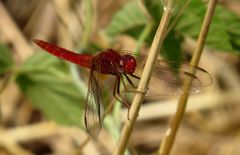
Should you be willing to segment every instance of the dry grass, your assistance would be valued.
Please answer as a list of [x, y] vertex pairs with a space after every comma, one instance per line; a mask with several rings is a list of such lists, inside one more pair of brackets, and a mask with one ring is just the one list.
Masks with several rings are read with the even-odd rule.
[[[213, 85], [209, 88], [204, 90], [198, 95], [190, 97], [190, 103], [176, 142], [173, 148], [172, 155], [236, 155], [240, 154], [239, 143], [240, 145], [240, 112], [240, 99], [239, 95], [240, 89], [240, 70], [239, 66], [240, 62], [236, 56], [225, 53], [220, 53], [211, 49], [205, 48], [199, 65], [209, 71], [214, 79]], [[70, 127], [60, 126], [53, 122], [48, 121], [40, 112], [32, 107], [29, 100], [24, 96], [14, 82], [10, 82], [1, 95], [0, 101], [2, 108], [2, 115], [0, 133], [0, 155], [37, 155], [44, 154], [65, 155], [82, 154], [89, 155], [112, 154], [114, 148], [116, 144], [108, 132], [103, 130], [97, 141], [91, 141], [83, 146], [87, 137], [86, 133], [81, 129], [74, 127]], [[35, 50], [31, 40], [34, 38], [41, 38], [53, 42], [57, 42], [70, 50], [79, 46], [78, 40], [83, 38], [84, 29], [85, 11], [80, 2], [76, 3], [74, 11], [70, 6], [69, 1], [65, 0], [60, 1], [56, 0], [47, 1], [27, 0], [5, 0], [0, 2], [0, 42], [9, 45], [16, 64], [20, 64], [26, 60]], [[151, 101], [146, 100], [139, 113], [139, 119], [135, 127], [129, 143], [132, 154], [153, 154], [156, 152], [168, 125], [169, 119], [174, 113], [176, 106], [176, 98], [171, 97], [163, 100]], [[92, 29], [95, 31], [89, 31], [85, 38], [98, 43], [103, 47], [107, 47], [110, 45], [98, 36], [98, 32], [105, 27], [110, 20], [113, 13], [124, 5], [126, 0], [117, 1], [111, 0], [106, 1], [102, 0], [95, 0], [94, 5], [95, 13], [93, 17]], [[233, 0], [220, 1], [233, 10], [239, 15], [240, 3]], [[133, 47], [136, 43], [130, 39], [124, 36], [118, 38], [123, 47]], [[196, 43], [188, 38], [183, 46], [188, 51], [193, 51], [194, 47]], [[0, 78], [0, 85], [4, 81]], [[123, 116], [123, 122], [127, 118]], [[124, 109], [122, 113], [127, 113]], [[79, 147], [81, 151], [79, 154]]]

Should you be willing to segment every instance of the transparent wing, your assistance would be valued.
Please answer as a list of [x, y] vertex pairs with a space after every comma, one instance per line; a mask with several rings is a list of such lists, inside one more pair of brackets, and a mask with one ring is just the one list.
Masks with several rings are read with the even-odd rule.
[[[192, 86], [195, 87], [203, 87], [210, 86], [212, 83], [212, 78], [208, 72], [202, 68], [196, 66], [196, 67], [190, 65], [185, 63], [179, 64], [173, 61], [169, 61], [158, 59], [155, 66], [154, 65], [153, 75], [162, 80], [172, 85], [178, 86], [182, 86], [185, 79], [192, 78]], [[180, 66], [176, 68], [178, 69], [172, 69], [177, 66]]]
[[[212, 83], [212, 78], [210, 74], [205, 70], [203, 68], [196, 66], [196, 67], [189, 65], [191, 64], [183, 63], [177, 63], [179, 62], [165, 60], [158, 58], [154, 66], [153, 71], [153, 76], [168, 83], [170, 85], [182, 85], [183, 80], [189, 77], [193, 78], [193, 82], [192, 85], [198, 87], [206, 87], [211, 85]], [[122, 55], [128, 54], [134, 56], [137, 62], [137, 67], [136, 72], [139, 76], [139, 72], [141, 74], [145, 64], [146, 60], [146, 56], [135, 55], [129, 51], [125, 50], [120, 51], [121, 56]], [[174, 70], [173, 68], [178, 68]]]
[[[212, 79], [209, 73], [205, 70], [199, 67], [195, 67], [185, 63], [179, 64], [177, 62], [158, 59], [155, 65], [154, 66], [152, 76], [150, 81], [148, 90], [146, 95], [149, 96], [170, 95], [178, 95], [183, 93], [182, 89], [184, 84], [184, 80], [191, 78], [192, 80], [192, 86], [188, 93], [192, 94], [196, 94], [200, 91], [201, 87], [205, 87], [211, 85], [212, 83]], [[134, 74], [141, 78], [143, 68], [145, 64], [145, 60], [142, 58], [136, 57], [137, 63], [137, 67], [134, 73]], [[138, 83], [138, 81], [140, 81], [135, 78], [131, 78], [132, 81], [136, 81], [133, 83]], [[178, 69], [174, 69], [175, 66]]]
[[85, 117], [84, 115], [85, 125], [87, 130], [90, 135], [94, 138], [96, 138], [99, 134], [101, 130], [102, 126], [103, 115], [102, 100], [101, 92], [99, 84], [98, 72], [91, 70], [90, 73], [88, 91], [85, 106]]

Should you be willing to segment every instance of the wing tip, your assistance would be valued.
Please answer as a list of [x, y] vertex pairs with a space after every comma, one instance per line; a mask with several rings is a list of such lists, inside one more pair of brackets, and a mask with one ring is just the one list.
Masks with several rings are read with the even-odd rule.
[[97, 139], [97, 138], [99, 135], [101, 131], [102, 127], [101, 121], [99, 125], [98, 124], [94, 124], [94, 125], [90, 123], [91, 124], [89, 124], [86, 116], [84, 116], [84, 120], [86, 129], [88, 133], [90, 136], [91, 137], [95, 139]]

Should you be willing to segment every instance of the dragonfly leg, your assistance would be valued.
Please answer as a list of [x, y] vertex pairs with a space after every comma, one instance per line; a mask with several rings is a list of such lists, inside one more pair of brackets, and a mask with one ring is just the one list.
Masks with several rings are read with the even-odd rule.
[[[136, 90], [137, 89], [137, 85], [136, 87], [128, 76], [124, 74], [124, 76], [125, 76], [127, 80], [130, 84], [135, 90], [130, 90], [124, 89], [128, 92], [138, 93], [145, 94], [146, 92], [145, 90], [144, 92]], [[137, 79], [139, 79], [141, 78], [137, 76], [132, 74], [131, 76]]]
[[138, 75], [131, 74], [131, 76], [139, 80], [140, 80], [140, 77], [136, 76]]
[[129, 77], [125, 74], [123, 75], [125, 76], [127, 80], [134, 89], [138, 88], [136, 87], [138, 86], [135, 86]]
[[120, 81], [121, 77], [119, 76], [117, 76], [116, 79], [114, 86], [114, 89], [113, 94], [114, 98], [118, 100], [120, 102], [128, 109], [128, 112], [127, 117], [129, 121], [130, 119], [129, 114], [130, 104], [126, 101], [127, 100], [123, 98], [120, 93]]
[[[120, 79], [118, 82], [117, 88], [117, 92], [118, 94], [121, 98], [123, 102], [122, 103], [127, 107], [128, 111], [127, 116], [128, 120], [130, 120], [130, 114], [129, 116], [130, 112], [129, 114], [130, 104], [129, 105], [128, 101], [124, 100], [126, 99], [122, 97], [120, 93]], [[126, 90], [126, 86], [124, 81], [122, 80], [123, 81], [123, 85], [125, 85], [125, 88]]]
[[120, 102], [124, 104], [124, 106], [126, 106], [129, 110], [130, 106], [126, 100], [123, 100], [125, 99], [121, 96], [120, 91], [120, 84], [119, 80], [120, 82], [120, 77], [117, 77], [117, 80], [115, 81], [113, 93], [114, 98], [118, 100]]

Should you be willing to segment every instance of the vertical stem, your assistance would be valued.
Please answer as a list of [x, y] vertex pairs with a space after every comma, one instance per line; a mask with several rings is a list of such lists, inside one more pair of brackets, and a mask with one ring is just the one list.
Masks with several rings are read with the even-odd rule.
[[[179, 126], [181, 122], [185, 111], [186, 105], [188, 98], [188, 92], [191, 86], [191, 79], [187, 79], [184, 84], [184, 85], [183, 89], [185, 93], [184, 94], [180, 96], [176, 113], [172, 121], [168, 130], [167, 131], [165, 136], [163, 140], [158, 154], [161, 155], [168, 155], [170, 152], [174, 142], [176, 134], [178, 130]], [[195, 66], [198, 65], [199, 60], [201, 55], [210, 25], [214, 12], [217, 2], [217, 0], [210, 0], [209, 3], [208, 7], [202, 26], [199, 37], [197, 42], [197, 46], [194, 52], [194, 53], [193, 57], [191, 61], [191, 65]]]
[[161, 48], [170, 19], [172, 12], [172, 10], [173, 0], [168, 0], [166, 6], [164, 6], [164, 11], [163, 16], [159, 25], [156, 33], [151, 47], [146, 62], [141, 79], [139, 83], [138, 90], [140, 92], [145, 92], [143, 93], [137, 93], [134, 98], [129, 112], [129, 120], [127, 120], [123, 127], [120, 138], [118, 142], [118, 146], [115, 149], [113, 155], [123, 155], [128, 143], [129, 138], [133, 129], [133, 127], [136, 121], [140, 108], [141, 103], [143, 102], [144, 96], [148, 86], [150, 79], [153, 67], [157, 58], [159, 52]]

